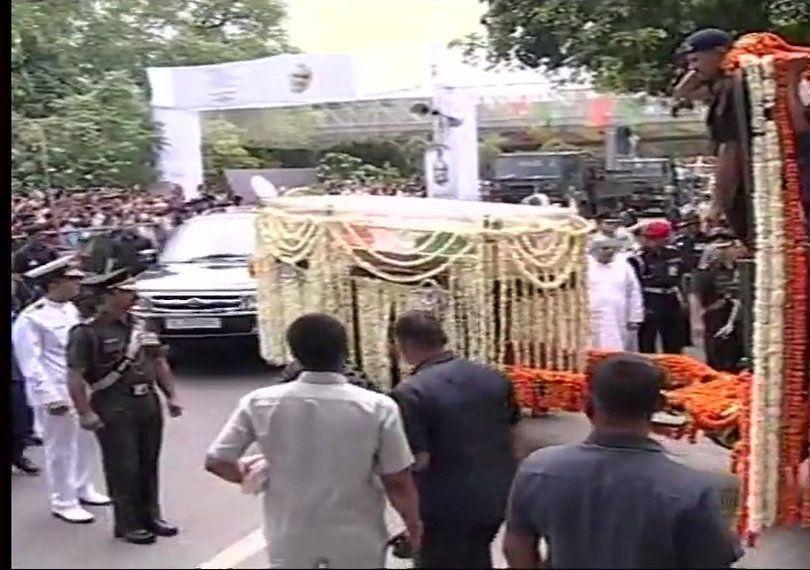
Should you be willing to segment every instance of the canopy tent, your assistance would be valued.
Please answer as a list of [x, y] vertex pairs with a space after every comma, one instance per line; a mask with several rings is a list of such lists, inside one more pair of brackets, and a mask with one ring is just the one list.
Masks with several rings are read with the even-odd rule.
[[467, 188], [466, 198], [474, 198], [473, 188], [477, 189], [477, 131], [492, 132], [529, 127], [579, 129], [586, 137], [590, 131], [614, 124], [658, 125], [671, 132], [675, 130], [690, 134], [700, 132], [699, 115], [695, 113], [672, 119], [662, 102], [635, 97], [596, 93], [586, 81], [575, 81], [565, 73], [554, 75], [534, 71], [500, 72], [485, 71], [462, 64], [454, 54], [441, 48], [412, 54], [408, 65], [421, 65], [425, 71], [423, 86], [404, 86], [396, 91], [374, 92], [374, 82], [383, 54], [334, 55], [288, 54], [255, 60], [204, 66], [148, 69], [154, 117], [162, 126], [165, 144], [158, 158], [163, 180], [180, 184], [187, 198], [193, 198], [203, 181], [202, 148], [205, 122], [200, 119], [210, 113], [227, 113], [228, 120], [245, 130], [248, 142], [290, 148], [326, 145], [366, 138], [437, 132], [436, 116], [417, 117], [409, 111], [415, 102], [431, 102], [444, 113], [465, 118], [460, 128], [445, 130], [446, 159], [452, 164], [450, 186], [461, 196], [460, 187]]

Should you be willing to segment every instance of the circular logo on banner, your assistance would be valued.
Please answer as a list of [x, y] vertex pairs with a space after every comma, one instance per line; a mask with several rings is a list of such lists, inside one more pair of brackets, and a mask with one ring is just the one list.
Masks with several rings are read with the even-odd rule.
[[312, 70], [306, 65], [301, 63], [295, 65], [292, 72], [290, 74], [290, 87], [292, 92], [297, 93], [302, 93], [310, 87], [313, 76]]

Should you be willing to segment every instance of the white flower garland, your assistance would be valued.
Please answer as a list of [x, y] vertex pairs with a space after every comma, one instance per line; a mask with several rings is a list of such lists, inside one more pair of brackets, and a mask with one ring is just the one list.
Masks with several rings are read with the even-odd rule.
[[745, 56], [741, 61], [749, 88], [752, 133], [751, 142], [752, 167], [754, 186], [754, 209], [756, 229], [754, 328], [753, 348], [754, 376], [752, 391], [749, 472], [749, 492], [747, 502], [749, 517], [749, 531], [757, 533], [774, 522], [776, 516], [779, 473], [779, 432], [781, 424], [781, 399], [783, 368], [784, 325], [782, 317], [785, 299], [785, 265], [784, 205], [782, 201], [781, 160], [777, 129], [773, 120], [766, 120], [765, 109], [773, 107], [776, 95], [772, 57], [760, 58]]

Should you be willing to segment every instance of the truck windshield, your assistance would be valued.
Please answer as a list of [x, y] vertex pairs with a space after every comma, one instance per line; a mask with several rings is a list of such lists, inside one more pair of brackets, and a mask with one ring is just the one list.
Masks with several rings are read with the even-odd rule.
[[200, 261], [229, 260], [244, 260], [254, 253], [256, 242], [253, 216], [238, 216], [226, 217], [212, 216], [208, 217], [193, 219], [180, 226], [168, 240], [160, 258], [162, 263], [191, 263]]
[[563, 172], [561, 161], [556, 158], [524, 158], [503, 157], [496, 159], [494, 167], [496, 179], [515, 178], [530, 178], [535, 177], [554, 178], [558, 178], [562, 176]]

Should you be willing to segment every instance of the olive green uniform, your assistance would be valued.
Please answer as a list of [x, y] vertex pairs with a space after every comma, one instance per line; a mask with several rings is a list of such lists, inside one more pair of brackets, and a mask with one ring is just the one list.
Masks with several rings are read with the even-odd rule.
[[[156, 391], [157, 368], [155, 356], [148, 355], [141, 347], [114, 385], [91, 393], [91, 407], [105, 425], [96, 432], [100, 444], [107, 485], [113, 501], [116, 533], [120, 535], [137, 529], [148, 528], [152, 522], [160, 518], [158, 473], [159, 459], [162, 441], [163, 419], [160, 401]], [[112, 371], [124, 360], [134, 324], [132, 317], [127, 316], [111, 321], [97, 318], [77, 326], [71, 331], [68, 346], [68, 363], [71, 368], [85, 371], [84, 376], [91, 388]]]

